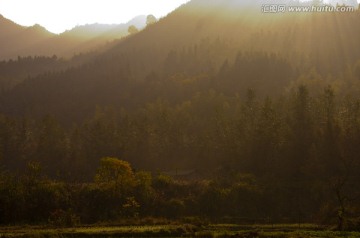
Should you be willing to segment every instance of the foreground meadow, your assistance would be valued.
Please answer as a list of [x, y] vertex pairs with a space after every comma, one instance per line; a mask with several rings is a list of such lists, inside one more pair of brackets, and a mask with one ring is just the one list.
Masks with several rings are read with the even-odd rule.
[[284, 225], [248, 225], [222, 224], [216, 224], [197, 226], [188, 224], [175, 225], [157, 225], [125, 226], [93, 226], [70, 228], [55, 228], [35, 226], [11, 227], [4, 227], [0, 228], [0, 238], [11, 237], [35, 237], [39, 238], [46, 237], [50, 238], [55, 237], [211, 237], [230, 237], [249, 238], [253, 237], [266, 238], [333, 238], [342, 237], [353, 238], [360, 237], [360, 232], [341, 232], [329, 230], [315, 225], [300, 225], [296, 224]]

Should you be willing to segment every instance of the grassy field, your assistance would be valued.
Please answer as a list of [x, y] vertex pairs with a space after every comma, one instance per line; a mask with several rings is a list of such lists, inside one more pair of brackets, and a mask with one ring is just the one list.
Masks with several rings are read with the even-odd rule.
[[88, 227], [66, 228], [55, 228], [33, 227], [6, 227], [0, 228], [0, 238], [7, 237], [58, 237], [177, 237], [186, 235], [187, 236], [194, 232], [192, 229], [193, 226], [181, 225], [157, 225], [153, 226], [141, 226], [99, 227]]
[[120, 226], [102, 227], [98, 226], [90, 227], [65, 228], [27, 227], [0, 227], [0, 237], [19, 237], [40, 238], [44, 237], [51, 238], [65, 238], [69, 237], [73, 238], [82, 237], [202, 237], [206, 238], [219, 237], [228, 237], [251, 238], [255, 237], [264, 238], [268, 237], [271, 238], [338, 238], [342, 237], [351, 238], [360, 238], [360, 232], [337, 232], [324, 229], [315, 225], [252, 225], [246, 226], [242, 225], [224, 224], [216, 224], [204, 226], [182, 225], [165, 225], [143, 226]]

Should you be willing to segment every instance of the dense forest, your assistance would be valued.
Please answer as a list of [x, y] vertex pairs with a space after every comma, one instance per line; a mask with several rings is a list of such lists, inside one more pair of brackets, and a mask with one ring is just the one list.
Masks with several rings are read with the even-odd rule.
[[[338, 98], [331, 87], [325, 88], [322, 93], [315, 97], [310, 96], [306, 86], [300, 86], [294, 93], [274, 99], [270, 98], [258, 99], [254, 90], [249, 90], [245, 99], [234, 96], [227, 96], [212, 90], [194, 95], [191, 100], [175, 105], [159, 100], [133, 112], [111, 108], [98, 109], [94, 117], [69, 129], [64, 128], [50, 115], [40, 120], [1, 118], [1, 156], [3, 166], [11, 171], [25, 171], [14, 178], [4, 171], [1, 196], [6, 221], [15, 221], [22, 219], [47, 221], [49, 214], [57, 209], [70, 209], [85, 222], [90, 222], [97, 218], [111, 219], [130, 211], [123, 210], [131, 198], [131, 211], [139, 215], [176, 217], [181, 215], [219, 218], [226, 216], [253, 219], [269, 219], [280, 222], [335, 222], [339, 219], [357, 218], [359, 204], [359, 164], [360, 122], [360, 100], [352, 97]], [[42, 205], [44, 214], [33, 213], [26, 205], [33, 201], [33, 210]], [[119, 160], [99, 159], [104, 157], [116, 157], [130, 162], [134, 169]], [[151, 175], [140, 170], [154, 171]], [[44, 201], [49, 203], [46, 211]], [[88, 203], [98, 204], [92, 207]]]
[[127, 218], [162, 217], [173, 219], [197, 217], [219, 222], [308, 223], [336, 225], [338, 229], [360, 229], [360, 38], [360, 10], [344, 13], [290, 13], [266, 15], [260, 12], [259, 1], [192, 0], [155, 24], [150, 24], [143, 30], [121, 40], [104, 52], [79, 55], [69, 60], [55, 57], [20, 57], [16, 60], [0, 62], [0, 214], [0, 224], [47, 223], [66, 226]]

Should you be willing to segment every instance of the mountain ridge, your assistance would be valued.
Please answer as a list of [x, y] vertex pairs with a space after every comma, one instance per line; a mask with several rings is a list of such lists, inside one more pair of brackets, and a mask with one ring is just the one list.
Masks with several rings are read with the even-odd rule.
[[[352, 69], [359, 58], [360, 52], [357, 42], [360, 42], [360, 32], [355, 28], [360, 22], [360, 15], [356, 12], [345, 14], [336, 13], [322, 14], [261, 14], [256, 10], [250, 11], [246, 9], [236, 12], [232, 6], [233, 1], [212, 0], [213, 6], [207, 5], [195, 15], [194, 4], [207, 2], [198, 0], [184, 5], [145, 29], [118, 42], [88, 63], [78, 68], [26, 80], [4, 95], [1, 103], [3, 111], [9, 112], [16, 107], [16, 114], [27, 114], [31, 111], [36, 115], [53, 114], [67, 121], [80, 120], [91, 115], [97, 105], [130, 108], [145, 104], [159, 98], [176, 104], [184, 100], [189, 100], [197, 89], [201, 92], [214, 89], [227, 95], [244, 94], [248, 88], [253, 88], [262, 97], [282, 94], [304, 82], [314, 85], [324, 86], [328, 84], [341, 85], [344, 91], [354, 93], [357, 86], [352, 87], [353, 81], [343, 78], [348, 68]], [[332, 38], [334, 40], [325, 42], [317, 39]], [[196, 89], [186, 88], [187, 82]], [[59, 102], [57, 94], [64, 95]], [[232, 15], [226, 14], [227, 8]], [[23, 102], [19, 97], [26, 98]]]
[[0, 60], [14, 59], [20, 56], [24, 57], [32, 55], [35, 56], [37, 55], [48, 56], [56, 55], [60, 57], [70, 57], [77, 53], [85, 52], [93, 50], [111, 41], [118, 39], [127, 35], [129, 26], [134, 25], [139, 28], [142, 28], [146, 26], [146, 16], [143, 15], [135, 17], [126, 23], [120, 24], [93, 24], [82, 26], [77, 26], [60, 34], [56, 34], [52, 33], [42, 26], [38, 24], [28, 27], [22, 26], [2, 16], [0, 19], [0, 27], [3, 33], [0, 37]]

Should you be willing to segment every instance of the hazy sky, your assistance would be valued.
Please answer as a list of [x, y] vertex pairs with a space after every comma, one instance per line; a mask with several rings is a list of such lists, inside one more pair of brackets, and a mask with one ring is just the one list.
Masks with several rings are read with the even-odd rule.
[[72, 28], [77, 25], [96, 23], [124, 23], [139, 15], [144, 15], [153, 14], [158, 18], [164, 16], [182, 4], [190, 0], [0, 0], [0, 14], [9, 19], [21, 25], [28, 26], [39, 24], [43, 26], [52, 32], [59, 33]]

